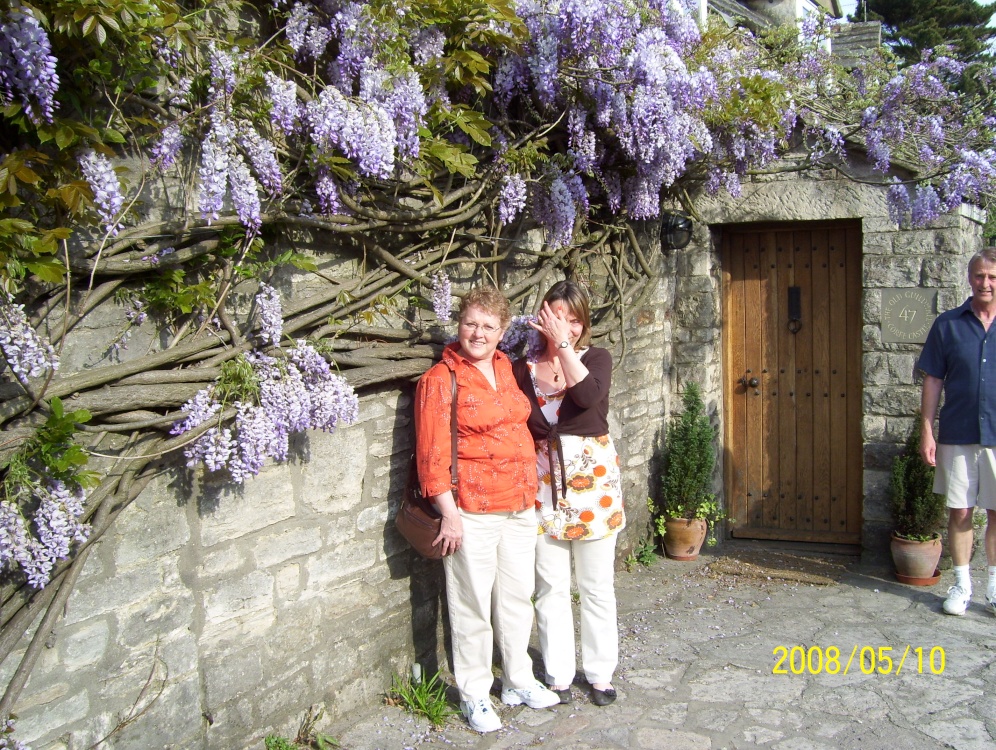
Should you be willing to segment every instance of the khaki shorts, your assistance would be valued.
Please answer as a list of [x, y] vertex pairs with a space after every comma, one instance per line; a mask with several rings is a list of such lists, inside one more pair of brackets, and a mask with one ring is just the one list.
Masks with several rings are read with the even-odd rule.
[[935, 479], [933, 488], [934, 492], [946, 496], [946, 504], [948, 508], [969, 508], [978, 507], [989, 510], [996, 510], [996, 449], [977, 445], [961, 445], [937, 444], [935, 453], [936, 465]]

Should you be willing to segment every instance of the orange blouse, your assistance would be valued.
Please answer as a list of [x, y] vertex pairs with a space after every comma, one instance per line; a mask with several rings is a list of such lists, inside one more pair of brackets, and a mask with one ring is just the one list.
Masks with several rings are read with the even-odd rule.
[[458, 506], [467, 512], [478, 513], [520, 511], [534, 506], [537, 489], [536, 454], [532, 437], [526, 425], [531, 406], [513, 378], [510, 360], [501, 350], [495, 352], [493, 361], [497, 390], [493, 389], [484, 374], [457, 352], [459, 344], [453, 343], [444, 348], [442, 360], [427, 371], [419, 381], [416, 391], [415, 415], [417, 463], [422, 492], [427, 497], [438, 495], [451, 488], [451, 437], [450, 426], [451, 386], [450, 371], [455, 371], [458, 390], [457, 412], [458, 458]]

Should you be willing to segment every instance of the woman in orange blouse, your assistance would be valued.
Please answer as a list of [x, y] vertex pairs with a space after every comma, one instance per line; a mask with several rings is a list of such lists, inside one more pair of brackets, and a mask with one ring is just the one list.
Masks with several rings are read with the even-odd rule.
[[[453, 650], [453, 669], [464, 714], [475, 731], [490, 732], [502, 727], [491, 700], [493, 643], [497, 642], [503, 656], [502, 701], [509, 705], [526, 704], [535, 709], [558, 704], [559, 698], [535, 679], [527, 649], [533, 618], [532, 602], [536, 530], [534, 508], [537, 486], [533, 440], [526, 425], [531, 406], [513, 378], [510, 360], [496, 348], [511, 318], [507, 301], [495, 287], [480, 287], [469, 292], [461, 302], [458, 341], [445, 347], [441, 361], [423, 374], [416, 391], [416, 451], [422, 493], [433, 500], [443, 516], [440, 535], [434, 543], [442, 545]], [[451, 371], [457, 383], [458, 492], [451, 485]]]

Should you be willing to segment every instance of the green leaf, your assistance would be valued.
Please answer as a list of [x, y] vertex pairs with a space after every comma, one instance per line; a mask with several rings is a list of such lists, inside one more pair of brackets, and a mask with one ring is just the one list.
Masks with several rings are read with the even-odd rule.
[[29, 262], [25, 264], [26, 268], [39, 279], [42, 281], [53, 283], [62, 283], [66, 270], [63, 262], [57, 259], [48, 259], [50, 260], [35, 262]]
[[112, 128], [108, 128], [103, 131], [103, 139], [108, 142], [120, 144], [124, 144], [126, 141], [125, 136], [117, 130]]
[[[82, 29], [82, 35], [85, 37], [92, 33], [97, 25], [98, 21], [96, 16], [90, 16], [83, 22]], [[76, 12], [79, 14], [79, 11]]]
[[72, 128], [66, 125], [62, 125], [57, 129], [55, 137], [56, 143], [60, 150], [64, 150], [73, 144], [76, 140], [76, 136]]

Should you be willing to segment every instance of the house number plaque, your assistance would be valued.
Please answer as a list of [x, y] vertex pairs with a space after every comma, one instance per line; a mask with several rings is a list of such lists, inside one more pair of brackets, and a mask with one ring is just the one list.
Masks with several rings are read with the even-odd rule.
[[912, 288], [882, 289], [882, 310], [881, 323], [882, 341], [888, 343], [924, 343], [935, 316], [937, 291], [928, 289]]

